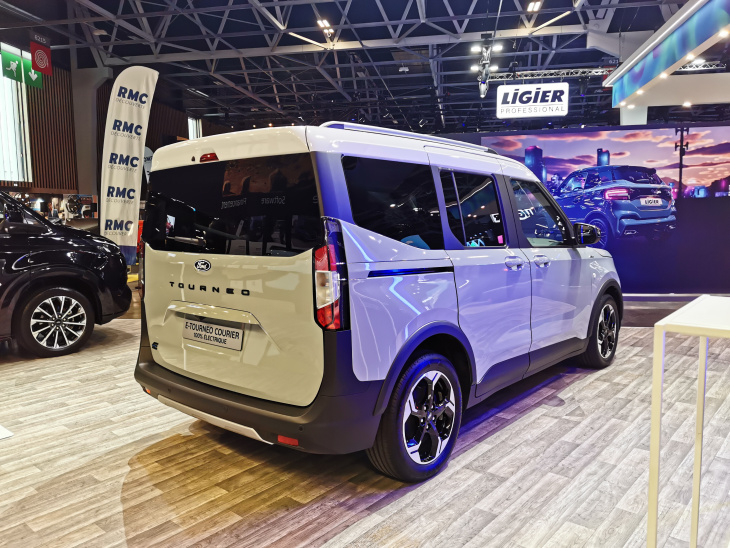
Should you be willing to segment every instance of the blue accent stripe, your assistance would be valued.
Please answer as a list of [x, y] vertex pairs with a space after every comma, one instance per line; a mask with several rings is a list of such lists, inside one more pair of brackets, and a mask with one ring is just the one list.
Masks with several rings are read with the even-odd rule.
[[400, 269], [370, 271], [368, 275], [369, 278], [382, 277], [426, 274], [438, 273], [454, 272], [453, 266], [446, 266], [442, 267], [426, 267], [422, 268]]

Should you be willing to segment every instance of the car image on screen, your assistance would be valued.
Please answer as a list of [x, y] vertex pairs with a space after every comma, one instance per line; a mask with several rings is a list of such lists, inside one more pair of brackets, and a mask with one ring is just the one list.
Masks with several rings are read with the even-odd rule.
[[601, 166], [581, 169], [571, 173], [553, 193], [557, 201], [572, 222], [583, 222], [597, 226], [601, 232], [601, 238], [595, 247], [608, 248], [620, 240], [641, 235], [652, 240], [665, 240], [676, 227], [676, 210], [670, 187], [661, 180], [655, 169], [635, 166]]

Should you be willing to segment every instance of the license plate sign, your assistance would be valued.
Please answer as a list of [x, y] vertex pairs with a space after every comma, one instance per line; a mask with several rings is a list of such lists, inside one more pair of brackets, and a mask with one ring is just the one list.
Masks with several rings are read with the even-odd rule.
[[640, 200], [641, 205], [650, 206], [661, 206], [663, 205], [663, 201], [661, 198], [653, 197], [641, 197]]
[[244, 330], [210, 323], [185, 319], [183, 329], [183, 338], [194, 341], [239, 351], [242, 349], [243, 331]]

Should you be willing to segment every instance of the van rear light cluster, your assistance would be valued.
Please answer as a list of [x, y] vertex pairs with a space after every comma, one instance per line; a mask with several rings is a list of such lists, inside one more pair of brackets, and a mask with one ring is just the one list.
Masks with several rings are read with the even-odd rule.
[[341, 227], [338, 221], [324, 217], [325, 245], [314, 250], [314, 285], [316, 316], [316, 321], [324, 330], [340, 330], [348, 328], [347, 272]]
[[612, 188], [604, 191], [604, 199], [609, 200], [631, 200], [630, 193], [629, 189], [625, 188]]

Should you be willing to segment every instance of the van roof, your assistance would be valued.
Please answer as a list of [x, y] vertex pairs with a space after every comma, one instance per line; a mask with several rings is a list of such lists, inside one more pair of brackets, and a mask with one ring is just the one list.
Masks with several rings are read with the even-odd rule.
[[214, 152], [220, 160], [298, 153], [316, 151], [334, 151], [343, 140], [356, 144], [368, 145], [376, 142], [391, 141], [394, 145], [397, 139], [397, 148], [423, 151], [423, 146], [429, 144], [473, 153], [493, 155], [506, 160], [492, 149], [471, 143], [430, 135], [417, 134], [393, 129], [341, 122], [329, 122], [319, 126], [289, 126], [257, 129], [221, 134], [177, 143], [160, 148], [153, 154], [152, 171], [197, 163], [201, 155]]

